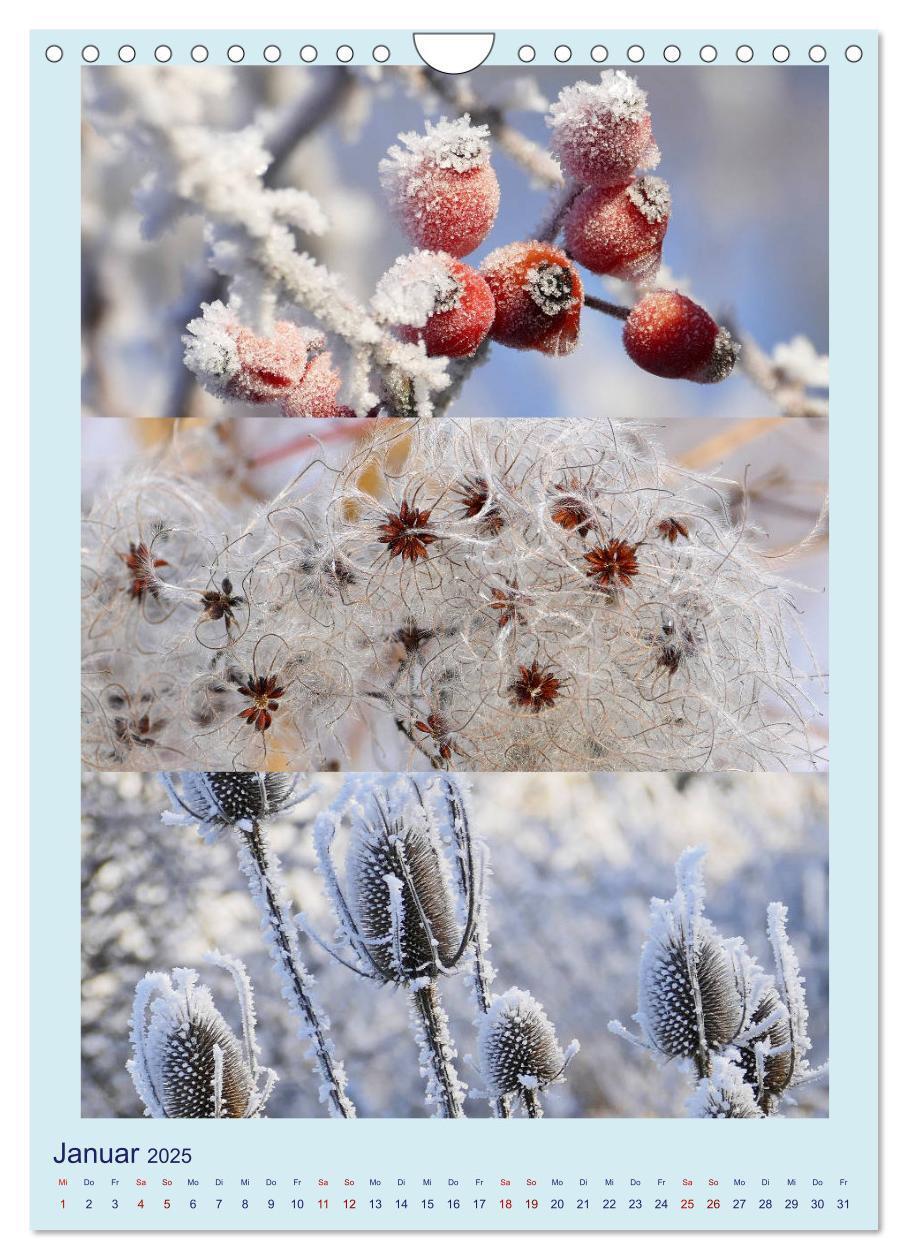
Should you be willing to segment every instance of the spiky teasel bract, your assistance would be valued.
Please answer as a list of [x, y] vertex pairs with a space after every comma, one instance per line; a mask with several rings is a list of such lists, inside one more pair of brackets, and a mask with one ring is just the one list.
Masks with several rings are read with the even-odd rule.
[[690, 850], [680, 858], [677, 870], [678, 888], [671, 901], [653, 899], [649, 934], [643, 952], [640, 967], [639, 1008], [635, 1016], [645, 1045], [668, 1058], [684, 1057], [694, 1061], [699, 1076], [708, 1075], [710, 1052], [732, 1042], [742, 1024], [742, 1000], [737, 988], [731, 952], [710, 921], [703, 915], [704, 889], [701, 872], [702, 851]]
[[[446, 853], [438, 826], [438, 785], [430, 779], [428, 796], [417, 776], [383, 776], [362, 786], [353, 783], [332, 808], [320, 815], [314, 832], [323, 879], [335, 910], [342, 941], [350, 956], [345, 961], [380, 983], [407, 985], [455, 972], [464, 959], [476, 929], [478, 908], [482, 895], [482, 866], [484, 849], [466, 841], [462, 852]], [[336, 853], [339, 835], [345, 835], [344, 878], [339, 875]]]
[[[807, 678], [793, 663], [803, 649], [794, 599], [753, 529], [734, 516], [723, 486], [670, 465], [641, 429], [631, 422], [568, 420], [439, 421], [431, 426], [380, 426], [332, 468], [333, 451], [320, 451], [271, 502], [225, 512], [202, 477], [187, 478], [185, 464], [218, 443], [212, 433], [194, 433], [156, 463], [152, 492], [143, 470], [124, 478], [89, 515], [84, 650], [88, 758], [107, 765], [106, 744], [117, 743], [118, 763], [131, 768], [202, 764], [223, 770], [310, 769], [331, 761], [367, 768], [392, 762], [460, 769], [772, 769], [817, 764], [820, 747], [812, 732]], [[152, 672], [168, 680], [155, 709], [155, 746], [123, 748], [102, 721], [101, 693], [113, 687], [134, 695]], [[132, 599], [121, 555], [134, 538], [143, 538], [166, 563], [155, 598]], [[514, 688], [533, 663], [553, 680], [541, 703], [523, 703]], [[243, 600], [234, 619], [210, 616], [205, 592], [224, 593], [224, 578]]]
[[210, 990], [200, 983], [196, 970], [176, 967], [171, 974], [151, 971], [137, 984], [130, 1029], [133, 1056], [126, 1065], [148, 1116], [159, 1118], [249, 1118], [261, 1115], [277, 1077], [273, 1071], [259, 1066], [252, 987], [240, 960], [215, 952], [207, 955], [205, 960], [227, 969], [235, 982], [242, 1018], [242, 1040], [238, 1038], [215, 1006]]
[[710, 1118], [760, 1118], [774, 1114], [791, 1090], [825, 1073], [826, 1068], [812, 1069], [806, 1056], [811, 1044], [807, 1032], [808, 1009], [798, 961], [785, 930], [787, 910], [777, 901], [767, 911], [768, 930], [778, 977], [769, 976], [752, 956], [741, 938], [723, 938], [704, 913], [703, 849], [687, 849], [676, 866], [677, 888], [672, 900], [652, 899], [650, 931], [643, 948], [639, 974], [638, 1010], [634, 1017], [640, 1036], [633, 1035], [617, 1020], [610, 1021], [609, 1030], [664, 1060], [689, 1060], [699, 1084], [690, 1103], [690, 1114]]

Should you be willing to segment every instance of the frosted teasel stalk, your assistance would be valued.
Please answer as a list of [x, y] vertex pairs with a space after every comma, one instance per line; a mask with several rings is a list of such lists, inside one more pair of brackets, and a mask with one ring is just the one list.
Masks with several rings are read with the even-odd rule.
[[329, 1035], [330, 1021], [311, 994], [315, 981], [304, 965], [288, 893], [280, 879], [280, 863], [267, 842], [266, 821], [304, 798], [296, 792], [296, 776], [278, 773], [251, 774], [183, 772], [176, 776], [165, 772], [161, 777], [174, 809], [161, 815], [165, 824], [195, 827], [206, 841], [229, 832], [236, 843], [240, 868], [262, 917], [261, 926], [266, 946], [282, 985], [282, 992], [298, 1022], [300, 1037], [308, 1042], [320, 1084], [319, 1097], [334, 1118], [355, 1118], [355, 1108], [346, 1093], [347, 1077]]
[[[457, 1054], [439, 991], [439, 979], [462, 971], [476, 931], [478, 909], [483, 899], [483, 852], [470, 844], [456, 853], [458, 875], [454, 876], [439, 840], [437, 824], [415, 778], [401, 776], [364, 784], [351, 780], [331, 809], [321, 814], [315, 825], [314, 837], [324, 881], [338, 924], [338, 950], [322, 941], [303, 920], [303, 926], [337, 961], [378, 984], [391, 984], [408, 992], [411, 1009], [411, 1024], [419, 1050], [420, 1070], [426, 1080], [426, 1099], [440, 1117], [462, 1118], [466, 1090], [454, 1067]], [[348, 830], [344, 881], [338, 874], [333, 850], [338, 829], [346, 822]], [[455, 877], [463, 895], [462, 917], [458, 913]]]
[[[441, 800], [437, 809], [439, 832], [449, 851], [454, 854], [461, 910], [463, 916], [469, 916], [471, 901], [475, 902], [475, 926], [471, 943], [472, 962], [467, 982], [472, 990], [477, 1013], [474, 1022], [479, 1028], [493, 1001], [492, 987], [497, 973], [488, 958], [489, 940], [485, 897], [471, 898], [470, 890], [473, 882], [474, 850], [468, 806], [469, 788], [468, 783], [451, 775], [444, 775], [439, 780]], [[490, 1105], [497, 1118], [507, 1119], [512, 1111], [507, 1092], [489, 1094]], [[491, 873], [487, 846], [483, 851], [483, 869], [485, 881]]]
[[[352, 776], [331, 808], [318, 816], [314, 836], [320, 865], [337, 924], [336, 941], [328, 944], [301, 915], [299, 923], [337, 961], [365, 979], [407, 990], [427, 1102], [441, 1118], [463, 1118], [467, 1089], [456, 1072], [457, 1053], [441, 997], [441, 980], [463, 974], [471, 988], [477, 1008], [478, 1066], [487, 1089], [482, 1091], [497, 1118], [510, 1118], [512, 1095], [519, 1094], [531, 1119], [542, 1115], [537, 1095], [560, 1076], [574, 1049], [566, 1056], [558, 1048], [554, 1030], [530, 994], [513, 990], [499, 999], [490, 992], [494, 973], [487, 959], [488, 942], [485, 921], [487, 847], [471, 833], [466, 795], [451, 776]], [[345, 832], [344, 878], [339, 875], [335, 846], [340, 831]]]
[[634, 1017], [640, 1035], [629, 1032], [620, 1021], [612, 1020], [608, 1029], [663, 1061], [680, 1060], [690, 1062], [697, 1085], [689, 1103], [689, 1114], [706, 1118], [762, 1118], [774, 1115], [793, 1090], [826, 1073], [828, 1067], [811, 1068], [807, 1055], [812, 1046], [807, 1031], [808, 1013], [803, 978], [786, 930], [787, 909], [779, 903], [771, 903], [767, 912], [767, 932], [778, 976], [768, 976], [750, 954], [741, 938], [723, 938], [704, 912], [703, 849], [687, 849], [676, 866], [677, 888], [672, 900], [652, 899], [650, 933], [643, 947], [640, 967], [638, 1009]]
[[272, 1070], [259, 1066], [252, 987], [242, 962], [214, 950], [204, 960], [227, 970], [235, 984], [241, 1013], [242, 1041], [238, 1038], [215, 1006], [210, 990], [200, 983], [196, 970], [176, 967], [171, 974], [150, 971], [137, 985], [129, 1030], [133, 1056], [126, 1065], [148, 1117], [159, 1118], [259, 1118], [263, 1113], [277, 1076]]
[[[225, 91], [226, 76], [203, 90], [177, 70], [153, 68], [138, 73], [113, 69], [89, 78], [87, 113], [95, 127], [121, 151], [140, 156], [148, 171], [136, 194], [148, 236], [156, 236], [184, 215], [202, 217], [209, 265], [224, 281], [226, 301], [202, 301], [185, 328], [185, 366], [210, 393], [278, 407], [287, 415], [411, 415], [428, 418], [450, 405], [467, 375], [487, 359], [488, 341], [449, 362], [446, 352], [427, 355], [420, 338], [400, 334], [425, 327], [430, 311], [409, 322], [412, 301], [400, 284], [382, 282], [413, 255], [399, 259], [377, 286], [372, 303], [358, 302], [347, 279], [319, 264], [299, 242], [309, 245], [336, 227], [312, 193], [291, 187], [269, 187], [287, 154], [272, 155], [287, 142], [281, 124], [267, 137], [268, 111], [260, 111], [254, 124], [234, 133], [213, 121], [211, 107]], [[605, 116], [621, 127], [648, 119], [645, 93], [625, 71], [604, 70], [599, 85], [582, 81], [564, 88], [548, 113], [558, 159], [521, 134], [505, 117], [507, 107], [479, 98], [471, 82], [446, 83], [442, 76], [402, 68], [355, 80], [362, 105], [395, 75], [422, 92], [427, 112], [455, 103], [459, 117], [426, 124], [439, 141], [454, 137], [439, 166], [469, 173], [479, 146], [493, 146], [523, 167], [531, 181], [555, 189], [554, 208], [535, 235], [545, 242], [556, 241], [582, 185], [561, 169], [578, 136], [593, 137]], [[809, 393], [819, 382], [799, 355], [769, 356], [742, 332], [733, 333], [744, 344], [743, 369], [785, 415], [824, 415], [828, 402]], [[397, 186], [397, 166], [414, 186], [425, 180], [425, 171], [412, 165], [419, 133], [403, 133], [381, 164], [383, 179]], [[298, 140], [307, 139], [348, 92], [326, 81], [325, 105], [288, 111], [301, 117]], [[722, 328], [721, 351], [698, 380], [721, 380], [731, 371], [741, 346]], [[616, 178], [656, 166], [660, 153], [653, 143], [643, 149]], [[630, 307], [588, 295], [586, 307], [626, 321]], [[671, 284], [668, 274], [658, 273], [658, 249], [639, 275], [647, 283]], [[335, 345], [344, 352], [345, 387], [331, 357]], [[599, 139], [622, 151], [622, 138], [606, 126]], [[634, 303], [647, 290], [638, 283], [621, 295]], [[490, 166], [492, 185], [487, 194], [497, 211], [498, 185]]]
[[[85, 757], [91, 764], [157, 768], [202, 763], [224, 769], [266, 769], [275, 756], [294, 769], [350, 760], [349, 744], [365, 731], [373, 741], [364, 768], [406, 756], [439, 769], [774, 769], [818, 764], [821, 750], [810, 726], [814, 711], [791, 655], [800, 634], [794, 591], [749, 524], [734, 519], [728, 500], [735, 486], [670, 465], [640, 424], [576, 418], [558, 421], [470, 420], [378, 427], [334, 468], [321, 450], [277, 496], [243, 516], [212, 503], [204, 473], [185, 472], [218, 450], [215, 434], [197, 430], [184, 433], [149, 475], [141, 466], [129, 472], [90, 509], [86, 524], [84, 618]], [[147, 546], [137, 598], [131, 544]]]

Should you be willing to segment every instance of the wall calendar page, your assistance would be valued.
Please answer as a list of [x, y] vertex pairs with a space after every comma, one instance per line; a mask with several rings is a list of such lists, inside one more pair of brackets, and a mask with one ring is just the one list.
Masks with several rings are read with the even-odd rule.
[[865, 30], [42, 30], [31, 33], [32, 305], [47, 313], [31, 337], [33, 464], [57, 509], [33, 518], [33, 647], [32, 704], [59, 714], [53, 791], [36, 766], [32, 795], [32, 1228], [42, 1231], [863, 1231], [877, 1229], [876, 965], [877, 33]]

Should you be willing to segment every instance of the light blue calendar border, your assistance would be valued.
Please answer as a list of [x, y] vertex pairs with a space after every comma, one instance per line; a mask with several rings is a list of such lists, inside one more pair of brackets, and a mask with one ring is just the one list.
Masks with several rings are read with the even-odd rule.
[[[421, 1176], [459, 1177], [461, 1199], [473, 1200], [471, 1177], [483, 1175], [490, 1200], [506, 1195], [491, 1179], [507, 1175], [515, 1203], [531, 1195], [522, 1180], [536, 1176], [538, 1198], [553, 1190], [542, 1178], [560, 1175], [568, 1208], [558, 1215], [522, 1211], [393, 1218], [305, 1210], [306, 1229], [874, 1228], [877, 1221], [877, 519], [877, 34], [864, 31], [687, 31], [500, 32], [486, 65], [515, 64], [518, 46], [533, 45], [537, 64], [558, 64], [553, 49], [563, 43], [575, 50], [569, 65], [591, 65], [587, 50], [600, 43], [613, 54], [604, 64], [620, 64], [633, 44], [644, 49], [643, 65], [664, 64], [663, 48], [677, 45], [681, 65], [700, 64], [700, 48], [713, 45], [716, 65], [738, 64], [737, 48], [752, 47], [752, 65], [774, 64], [772, 49], [789, 47], [789, 65], [810, 65], [809, 47], [825, 47], [830, 97], [830, 356], [832, 365], [830, 615], [831, 723], [830, 946], [832, 1095], [830, 1119], [751, 1126], [708, 1125], [685, 1120], [547, 1121], [544, 1126], [446, 1125], [385, 1119], [361, 1123], [352, 1136], [341, 1124], [300, 1120], [208, 1128], [200, 1122], [170, 1122], [167, 1143], [193, 1146], [198, 1163], [173, 1175], [196, 1175], [212, 1152], [225, 1176], [299, 1176], [314, 1199], [314, 1177], [329, 1174], [332, 1203], [344, 1198], [339, 1178], [354, 1177], [358, 1194], [369, 1195], [368, 1177], [382, 1176], [386, 1197], [397, 1197], [386, 1178], [406, 1177], [411, 1198], [447, 1199], [447, 1185], [421, 1186]], [[308, 42], [324, 52], [351, 45], [354, 64], [371, 63], [375, 45], [388, 45], [391, 65], [417, 61], [410, 32], [107, 31], [33, 31], [31, 47], [32, 457], [32, 726], [31, 943], [32, 1221], [34, 1228], [261, 1229], [234, 1205], [217, 1217], [155, 1207], [114, 1220], [70, 1211], [60, 1220], [51, 1153], [61, 1145], [146, 1145], [153, 1128], [144, 1122], [81, 1120], [79, 1113], [79, 752], [78, 523], [80, 508], [80, 51], [91, 43], [99, 48], [98, 64], [112, 64], [123, 44], [136, 48], [135, 64], [153, 64], [156, 46], [170, 45], [174, 64], [188, 64], [192, 45], [207, 45], [210, 64], [227, 64], [227, 47], [246, 47], [245, 64], [267, 64], [258, 52], [270, 43], [295, 53]], [[669, 1179], [672, 1197], [681, 1198], [680, 1175], [692, 1178], [697, 1209], [689, 1214], [571, 1211], [575, 1179], [610, 1177], [619, 1202], [631, 1192], [625, 1177], [640, 1170]], [[766, 1174], [773, 1198], [810, 1195], [809, 1177], [821, 1177], [827, 1202], [845, 1194], [854, 1204], [846, 1215], [827, 1209], [818, 1221], [807, 1213], [706, 1213], [706, 1178], [719, 1177], [724, 1198], [732, 1176], [747, 1179], [747, 1198], [755, 1204]], [[269, 1228], [302, 1228], [287, 1209], [270, 1217]], [[64, 53], [57, 64], [47, 61], [44, 49], [56, 43]], [[845, 58], [850, 45], [863, 50], [857, 63]]]

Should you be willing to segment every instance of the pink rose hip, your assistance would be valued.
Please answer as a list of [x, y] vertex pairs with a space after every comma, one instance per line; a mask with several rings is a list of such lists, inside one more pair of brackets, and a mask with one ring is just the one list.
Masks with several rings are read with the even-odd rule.
[[237, 328], [235, 335], [236, 350], [241, 369], [233, 380], [233, 395], [255, 404], [265, 403], [280, 397], [293, 387], [305, 371], [310, 352], [314, 349], [310, 330], [301, 330], [294, 324], [279, 320], [268, 335], [257, 335], [245, 327]]
[[219, 398], [261, 405], [277, 402], [297, 386], [313, 360], [325, 350], [325, 336], [317, 329], [282, 320], [275, 321], [267, 332], [258, 333], [242, 323], [235, 308], [216, 302], [202, 305], [201, 315], [191, 321], [183, 338], [185, 349], [184, 362], [208, 391]]
[[675, 379], [683, 378], [702, 383], [716, 383], [725, 379], [734, 368], [740, 347], [735, 344], [728, 330], [717, 325], [708, 312], [688, 298], [676, 292], [658, 290], [643, 297], [633, 308], [625, 323], [623, 338], [627, 354], [642, 369], [660, 377]]
[[401, 133], [402, 146], [393, 146], [379, 165], [380, 178], [394, 214], [403, 230], [414, 244], [427, 250], [442, 250], [458, 258], [470, 253], [482, 243], [494, 223], [498, 211], [500, 192], [498, 181], [490, 162], [489, 133], [487, 126], [472, 126], [468, 114], [452, 122], [443, 117], [437, 124], [426, 123], [426, 135], [415, 132]]
[[566, 173], [585, 184], [607, 187], [631, 178], [637, 169], [653, 169], [660, 161], [660, 153], [652, 138], [651, 121], [646, 102], [646, 94], [632, 78], [619, 69], [602, 71], [599, 85], [582, 81], [563, 89], [550, 111], [547, 121], [552, 130], [552, 147]]
[[568, 251], [574, 260], [594, 273], [642, 283], [652, 279], [661, 264], [662, 244], [669, 222], [671, 200], [667, 182], [655, 176], [645, 176], [610, 188], [589, 187], [582, 191], [572, 203], [565, 219], [565, 239]]
[[323, 351], [310, 360], [298, 382], [282, 397], [281, 404], [283, 415], [290, 417], [329, 418], [355, 415], [352, 410], [337, 403], [337, 396], [341, 383], [340, 377], [333, 365], [330, 352]]

